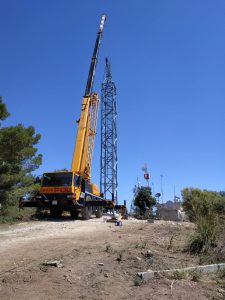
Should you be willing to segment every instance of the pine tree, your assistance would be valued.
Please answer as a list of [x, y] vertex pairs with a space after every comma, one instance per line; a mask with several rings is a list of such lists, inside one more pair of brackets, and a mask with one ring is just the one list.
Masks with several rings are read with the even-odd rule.
[[[18, 204], [20, 197], [25, 194], [32, 194], [37, 187], [35, 183], [35, 176], [31, 173], [40, 166], [42, 161], [42, 155], [37, 153], [37, 148], [35, 147], [41, 138], [40, 134], [36, 134], [33, 126], [24, 127], [21, 123], [15, 126], [3, 127], [0, 128], [0, 204], [1, 202], [0, 218], [6, 218], [11, 216], [15, 217], [19, 214]], [[9, 116], [6, 105], [3, 102], [0, 96], [0, 120], [3, 120]]]
[[140, 212], [141, 215], [145, 213], [146, 209], [151, 209], [156, 204], [156, 200], [152, 195], [151, 188], [149, 187], [140, 186], [142, 187], [138, 187], [136, 193], [134, 201], [134, 205], [139, 208]]

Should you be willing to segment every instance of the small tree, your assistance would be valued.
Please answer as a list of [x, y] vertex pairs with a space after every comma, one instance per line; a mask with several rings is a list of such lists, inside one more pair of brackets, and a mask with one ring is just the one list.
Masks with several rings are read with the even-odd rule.
[[134, 205], [139, 208], [141, 216], [142, 215], [146, 212], [147, 209], [151, 210], [154, 205], [156, 204], [156, 200], [152, 195], [151, 188], [149, 187], [140, 186], [142, 187], [138, 187], [136, 193], [134, 201]]
[[[0, 128], [0, 204], [1, 202], [0, 218], [5, 219], [10, 218], [8, 219], [16, 218], [19, 212], [18, 205], [19, 199], [22, 195], [31, 193], [38, 187], [34, 182], [34, 175], [31, 173], [38, 168], [42, 161], [42, 155], [37, 153], [37, 149], [35, 146], [39, 141], [41, 136], [39, 134], [35, 134], [35, 130], [33, 126], [25, 127], [21, 124], [18, 125]], [[0, 98], [0, 119], [2, 120], [6, 118], [9, 114], [5, 105]]]
[[[7, 108], [6, 106], [4, 102], [3, 104], [2, 98], [0, 95], [0, 120], [4, 120], [5, 119], [10, 115], [8, 111], [7, 112]], [[1, 122], [0, 124], [1, 126]]]
[[185, 211], [188, 216], [190, 221], [195, 222], [199, 215], [203, 216], [203, 217], [212, 212], [222, 215], [225, 214], [225, 198], [220, 194], [223, 192], [217, 192], [205, 190], [203, 190], [196, 188], [186, 188], [181, 191], [183, 203], [183, 207]]
[[225, 198], [219, 193], [210, 191], [191, 188], [186, 188], [182, 190], [183, 204], [184, 209], [188, 216], [191, 221], [196, 223], [195, 233], [191, 237], [189, 243], [188, 248], [191, 252], [196, 253], [201, 253], [199, 252], [208, 253], [211, 248], [216, 246], [219, 238], [220, 232], [221, 222], [220, 218], [225, 212]]

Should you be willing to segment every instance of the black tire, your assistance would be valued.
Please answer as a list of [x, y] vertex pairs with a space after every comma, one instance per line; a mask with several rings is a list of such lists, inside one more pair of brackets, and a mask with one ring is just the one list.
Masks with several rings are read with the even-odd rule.
[[91, 216], [92, 212], [92, 211], [91, 207], [84, 207], [81, 212], [82, 218], [84, 220], [89, 220]]
[[76, 211], [72, 210], [71, 209], [70, 214], [73, 219], [77, 219], [79, 214], [79, 211]]
[[98, 207], [95, 213], [96, 217], [97, 218], [101, 218], [103, 215], [103, 209], [100, 207]]
[[51, 218], [52, 217], [56, 218], [61, 217], [63, 210], [54, 208], [51, 208], [50, 211]]

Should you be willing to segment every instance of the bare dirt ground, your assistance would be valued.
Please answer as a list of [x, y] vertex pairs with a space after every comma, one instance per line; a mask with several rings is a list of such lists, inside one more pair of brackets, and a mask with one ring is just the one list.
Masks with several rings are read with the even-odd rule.
[[[65, 217], [58, 220], [46, 220], [30, 222], [9, 226], [0, 226], [0, 299], [108, 299], [192, 299], [225, 299], [225, 296], [218, 291], [218, 285], [213, 281], [206, 281], [196, 282], [189, 280], [174, 280], [163, 278], [150, 281], [146, 283], [141, 283], [136, 276], [137, 272], [144, 271], [150, 269], [155, 270], [198, 265], [198, 258], [182, 252], [187, 237], [193, 229], [192, 225], [187, 223], [178, 224], [173, 222], [156, 221], [152, 225], [145, 221], [125, 220], [122, 227], [118, 227], [111, 223], [105, 222], [104, 218], [85, 221], [75, 220]], [[63, 260], [63, 268], [42, 265], [47, 260]], [[171, 283], [173, 287], [171, 294]]]

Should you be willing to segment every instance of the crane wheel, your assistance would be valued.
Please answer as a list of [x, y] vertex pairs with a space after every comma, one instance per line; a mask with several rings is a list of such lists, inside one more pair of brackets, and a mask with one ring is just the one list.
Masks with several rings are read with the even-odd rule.
[[92, 211], [91, 207], [84, 207], [81, 212], [82, 218], [83, 220], [87, 220], [90, 219]]
[[98, 207], [95, 213], [96, 217], [97, 218], [101, 218], [103, 215], [103, 209], [100, 207]]

